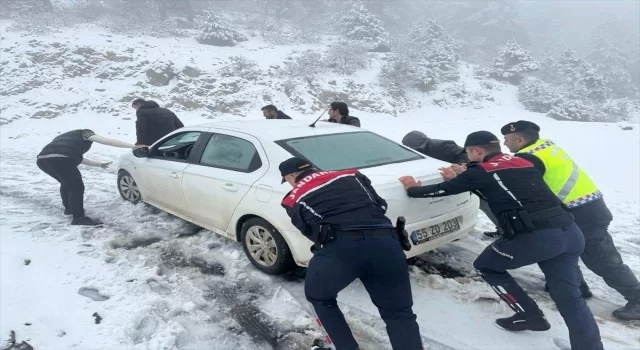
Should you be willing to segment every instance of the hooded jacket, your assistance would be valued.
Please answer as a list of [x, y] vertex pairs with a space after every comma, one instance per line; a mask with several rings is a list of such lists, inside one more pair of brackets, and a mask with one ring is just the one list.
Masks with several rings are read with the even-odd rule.
[[432, 139], [420, 131], [412, 131], [406, 135], [402, 140], [402, 144], [430, 157], [446, 162], [456, 164], [468, 163], [469, 161], [463, 147], [461, 147], [451, 140], [446, 140]]

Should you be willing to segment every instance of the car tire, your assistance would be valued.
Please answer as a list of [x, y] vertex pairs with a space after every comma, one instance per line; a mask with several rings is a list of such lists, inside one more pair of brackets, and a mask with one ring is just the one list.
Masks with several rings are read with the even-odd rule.
[[242, 225], [241, 234], [241, 242], [246, 255], [254, 266], [262, 272], [272, 275], [279, 275], [288, 271], [294, 266], [293, 258], [287, 243], [279, 232], [268, 222], [261, 218], [253, 218], [248, 220]]
[[130, 202], [135, 204], [141, 201], [142, 197], [139, 188], [132, 175], [130, 175], [126, 170], [121, 170], [118, 175], [117, 180], [118, 191], [123, 199]]

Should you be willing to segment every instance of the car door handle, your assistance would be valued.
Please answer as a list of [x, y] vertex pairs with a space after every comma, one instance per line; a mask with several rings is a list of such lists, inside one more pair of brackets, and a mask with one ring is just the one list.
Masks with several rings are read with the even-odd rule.
[[223, 185], [222, 188], [228, 191], [234, 192], [238, 191], [238, 188], [231, 183], [227, 183]]
[[173, 178], [177, 178], [179, 177], [178, 173], [174, 172], [170, 173], [169, 176]]

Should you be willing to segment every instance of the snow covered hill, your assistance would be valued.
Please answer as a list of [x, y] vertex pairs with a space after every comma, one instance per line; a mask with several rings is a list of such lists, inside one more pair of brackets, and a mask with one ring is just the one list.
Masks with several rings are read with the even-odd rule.
[[[303, 86], [286, 86], [281, 76], [285, 60], [295, 50], [319, 50], [318, 45], [274, 46], [252, 40], [231, 48], [211, 48], [188, 40], [117, 36], [88, 25], [81, 30], [64, 30], [42, 37], [3, 30], [0, 51], [2, 93], [0, 137], [0, 341], [7, 341], [14, 330], [17, 342], [25, 341], [38, 349], [302, 349], [319, 335], [304, 299], [302, 280], [266, 276], [253, 268], [238, 245], [149, 207], [124, 203], [117, 193], [115, 166], [105, 170], [82, 167], [86, 189], [85, 201], [88, 214], [109, 223], [105, 228], [74, 228], [62, 214], [57, 185], [35, 166], [35, 155], [55, 134], [76, 128], [90, 128], [101, 134], [131, 142], [135, 141], [134, 114], [129, 103], [136, 97], [152, 98], [176, 111], [186, 125], [213, 119], [262, 119], [260, 107], [271, 102], [296, 119], [314, 120], [319, 110], [336, 97], [347, 101], [364, 127], [398, 141], [410, 130], [420, 130], [432, 137], [463, 141], [468, 133], [482, 129], [498, 133], [500, 127], [511, 120], [528, 119], [540, 124], [544, 136], [559, 142], [596, 181], [615, 217], [610, 230], [626, 263], [640, 276], [640, 127], [636, 124], [616, 124], [561, 122], [522, 109], [514, 87], [474, 79], [470, 65], [461, 65], [462, 82], [445, 84], [429, 95], [413, 95], [408, 103], [398, 104], [375, 81], [380, 61], [346, 79], [333, 74]], [[421, 257], [420, 266], [411, 267], [415, 309], [427, 349], [565, 349], [569, 341], [565, 325], [544, 290], [542, 274], [536, 266], [519, 269], [514, 274], [541, 305], [553, 327], [547, 332], [511, 334], [493, 326], [493, 319], [511, 312], [473, 272], [470, 263], [490, 242], [480, 232], [492, 227], [483, 216], [476, 232]], [[606, 349], [640, 349], [639, 324], [614, 321], [609, 313], [624, 304], [623, 298], [583, 266], [583, 272], [595, 295], [588, 303], [596, 315]], [[360, 283], [355, 283], [338, 297], [363, 349], [390, 349], [383, 325]], [[95, 144], [87, 156], [97, 160], [115, 161], [122, 151]]]

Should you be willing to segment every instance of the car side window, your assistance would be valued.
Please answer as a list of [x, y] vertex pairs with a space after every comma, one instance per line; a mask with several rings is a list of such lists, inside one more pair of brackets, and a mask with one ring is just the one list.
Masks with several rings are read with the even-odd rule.
[[191, 132], [186, 132], [175, 135], [160, 143], [155, 149], [152, 154], [153, 157], [171, 160], [186, 161], [189, 157], [190, 153], [202, 132], [198, 131], [193, 131]]
[[253, 144], [246, 140], [237, 137], [221, 134], [213, 134], [204, 149], [202, 156], [200, 160], [200, 164], [230, 170], [244, 172], [252, 172], [258, 169], [262, 166], [261, 160], [257, 151]]

